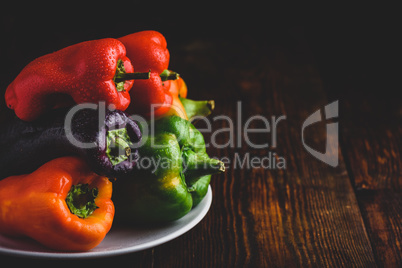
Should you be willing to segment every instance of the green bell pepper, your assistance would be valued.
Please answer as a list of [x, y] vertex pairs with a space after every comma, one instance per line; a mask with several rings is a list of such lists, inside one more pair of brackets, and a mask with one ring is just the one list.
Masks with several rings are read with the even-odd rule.
[[116, 219], [127, 222], [158, 223], [167, 222], [179, 219], [185, 215], [195, 206], [199, 204], [206, 194], [211, 178], [211, 174], [220, 173], [225, 171], [224, 163], [216, 159], [209, 158], [206, 150], [203, 136], [190, 122], [177, 116], [168, 116], [155, 121], [152, 127], [139, 124], [143, 134], [143, 145], [138, 148], [140, 157], [138, 161], [138, 168], [130, 178], [118, 179], [114, 186], [114, 201], [116, 208]]

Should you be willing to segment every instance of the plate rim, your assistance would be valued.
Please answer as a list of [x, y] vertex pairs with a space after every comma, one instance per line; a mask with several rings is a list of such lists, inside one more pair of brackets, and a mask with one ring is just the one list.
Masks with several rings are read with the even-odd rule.
[[[132, 253], [151, 248], [168, 242], [184, 234], [196, 226], [206, 215], [209, 210], [212, 203], [212, 190], [210, 184], [206, 195], [198, 206], [203, 205], [199, 213], [181, 228], [165, 236], [159, 238], [139, 245], [107, 251], [96, 251], [74, 252], [42, 252], [13, 249], [0, 246], [0, 254], [19, 257], [46, 259], [86, 259], [108, 257]], [[181, 218], [182, 220], [191, 215], [190, 213]]]

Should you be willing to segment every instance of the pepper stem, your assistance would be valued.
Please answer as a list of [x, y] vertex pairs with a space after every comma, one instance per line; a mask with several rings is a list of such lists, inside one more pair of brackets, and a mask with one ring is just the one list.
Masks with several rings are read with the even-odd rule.
[[179, 75], [178, 73], [171, 71], [166, 69], [166, 70], [163, 71], [160, 75], [162, 81], [173, 80], [174, 80], [178, 79]]
[[114, 84], [115, 82], [116, 90], [119, 92], [125, 91], [124, 85], [126, 80], [145, 79], [149, 79], [150, 77], [150, 71], [146, 73], [126, 73], [125, 67], [124, 66], [124, 62], [120, 59], [118, 59], [116, 69], [115, 75], [113, 78]]
[[128, 80], [147, 79], [151, 78], [150, 77], [150, 73], [152, 72], [148, 71], [150, 72], [143, 72], [125, 73], [120, 73], [115, 75], [114, 79], [115, 83], [119, 83]]
[[189, 99], [183, 98], [179, 98], [182, 103], [185, 109], [187, 116], [190, 121], [194, 121], [195, 117], [205, 117], [209, 115], [213, 111], [215, 107], [215, 103], [213, 100], [205, 101], [196, 101]]
[[66, 198], [66, 203], [71, 213], [85, 219], [89, 216], [98, 208], [95, 203], [95, 200], [98, 195], [98, 189], [96, 188], [89, 189], [88, 184], [78, 184], [72, 186]]
[[[149, 72], [144, 72], [124, 73], [116, 73], [115, 77], [114, 78], [115, 83], [119, 83], [128, 80], [146, 79], [150, 79], [151, 70], [147, 71]], [[164, 70], [160, 75], [162, 81], [173, 80], [174, 80], [178, 79], [179, 75], [178, 73], [172, 71], [166, 70]]]
[[184, 175], [187, 185], [191, 186], [202, 176], [225, 172], [225, 166], [223, 162], [217, 159], [210, 158], [205, 155], [198, 155], [192, 151], [183, 151], [183, 171]]
[[132, 143], [125, 127], [120, 129], [108, 130], [106, 138], [106, 154], [113, 166], [114, 166], [124, 161], [128, 160], [131, 154], [131, 147]]

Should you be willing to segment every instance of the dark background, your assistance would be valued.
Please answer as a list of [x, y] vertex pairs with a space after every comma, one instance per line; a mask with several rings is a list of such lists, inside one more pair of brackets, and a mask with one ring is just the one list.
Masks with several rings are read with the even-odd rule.
[[[346, 168], [348, 177], [342, 181], [351, 180], [358, 202], [357, 214], [361, 213], [371, 244], [366, 247], [370, 253], [372, 248], [378, 265], [388, 249], [396, 249], [394, 264], [401, 260], [399, 248], [387, 242], [382, 244], [375, 231], [377, 215], [379, 230], [387, 230], [389, 224], [382, 219], [400, 219], [395, 212], [386, 209], [396, 203], [402, 204], [400, 196], [400, 156], [383, 155], [382, 147], [398, 150], [402, 110], [401, 100], [397, 92], [401, 90], [399, 69], [400, 61], [400, 19], [395, 6], [361, 5], [304, 6], [273, 7], [249, 2], [219, 7], [204, 2], [192, 4], [188, 7], [166, 2], [162, 5], [152, 2], [150, 7], [136, 3], [134, 7], [125, 6], [121, 3], [107, 3], [88, 9], [78, 6], [37, 7], [11, 8], [1, 11], [0, 32], [0, 93], [4, 91], [25, 65], [35, 58], [73, 44], [87, 40], [122, 36], [142, 30], [157, 30], [166, 37], [171, 57], [169, 68], [180, 73], [189, 87], [189, 97], [195, 99], [216, 99], [217, 111], [233, 115], [236, 100], [262, 99], [279, 100], [279, 108], [285, 102], [285, 112], [289, 112], [289, 126], [292, 116], [297, 117], [299, 107], [305, 113], [299, 116], [303, 119], [318, 108], [309, 104], [320, 98], [320, 105], [336, 100], [340, 100], [340, 144]], [[259, 192], [258, 175], [251, 187], [246, 180], [250, 171], [229, 172], [227, 179], [213, 185], [214, 194], [222, 192], [222, 196], [214, 195], [215, 206], [199, 229], [172, 243], [177, 246], [207, 234], [212, 236], [204, 243], [200, 243], [201, 263], [219, 263], [229, 258], [234, 263], [242, 256], [231, 253], [251, 250], [251, 263], [264, 260], [266, 251], [261, 250], [261, 258], [256, 257], [257, 243], [250, 249], [236, 239], [242, 227], [253, 226], [250, 216], [242, 226], [243, 212], [248, 211], [248, 206], [258, 204], [247, 200], [255, 195], [265, 197], [266, 192]], [[339, 264], [350, 251], [340, 252], [333, 251], [334, 259], [323, 257], [319, 249], [313, 254], [308, 250], [305, 258], [311, 262], [297, 262], [297, 258], [282, 257], [295, 263]], [[299, 76], [310, 72], [301, 70], [305, 66], [318, 71], [318, 78], [325, 95], [304, 94], [303, 90], [309, 88], [310, 78], [304, 86]], [[286, 159], [306, 159], [306, 165], [297, 166], [296, 171], [309, 170], [309, 166], [315, 167], [316, 162], [303, 151], [292, 151], [293, 143], [288, 148], [283, 142], [294, 134], [281, 137]], [[268, 111], [280, 111], [274, 101], [250, 100], [244, 110], [246, 114], [267, 110], [256, 105], [272, 104]], [[278, 195], [287, 197], [284, 188], [300, 184], [273, 180], [268, 171], [261, 176], [263, 186], [272, 179], [276, 184]], [[298, 88], [286, 91], [275, 87], [274, 79], [287, 76], [290, 83], [294, 77]], [[221, 241], [221, 232], [206, 226], [210, 221], [225, 223], [228, 240]], [[198, 257], [194, 253], [190, 256], [170, 257], [170, 263], [194, 263]], [[155, 249], [156, 262], [168, 257], [170, 245], [168, 244]], [[145, 259], [154, 255], [154, 248], [142, 253], [125, 256], [120, 260]], [[13, 115], [0, 99], [0, 119]], [[217, 247], [223, 245], [228, 248], [219, 253], [210, 252], [210, 239]], [[324, 228], [321, 234], [319, 225], [317, 233], [330, 243], [334, 240]], [[233, 155], [234, 150], [222, 151], [211, 149], [214, 156]], [[379, 172], [394, 183], [376, 182]], [[227, 224], [222, 214], [222, 208], [230, 212], [233, 204], [233, 215], [229, 214]], [[372, 212], [371, 203], [387, 216], [381, 217]], [[395, 224], [391, 238], [399, 236], [399, 224]], [[303, 204], [303, 194], [296, 195], [294, 204]], [[310, 176], [301, 176], [307, 190]], [[245, 228], [244, 237], [258, 235]], [[377, 155], [388, 160], [378, 165]], [[333, 177], [333, 170], [325, 166], [324, 170]], [[343, 192], [345, 188], [338, 185], [334, 192]], [[302, 242], [295, 241], [295, 248], [302, 248]], [[337, 250], [345, 247], [331, 244]], [[120, 259], [108, 259], [110, 264]], [[324, 215], [320, 209], [316, 215]], [[368, 188], [373, 192], [360, 191]], [[281, 177], [279, 171], [272, 173]], [[364, 181], [371, 176], [373, 181]], [[391, 167], [386, 166], [390, 158]], [[321, 132], [326, 128], [323, 122]], [[292, 137], [299, 142], [299, 136]], [[291, 73], [296, 69], [301, 73]], [[308, 224], [300, 229], [308, 229]]]
[[[308, 48], [312, 53], [322, 75], [326, 79], [336, 80], [339, 84], [339, 88], [333, 89], [343, 94], [345, 90], [342, 84], [353, 82], [360, 85], [355, 90], [360, 94], [371, 94], [379, 98], [386, 94], [390, 94], [399, 87], [391, 82], [397, 74], [394, 66], [398, 64], [397, 55], [398, 20], [395, 9], [391, 6], [350, 5], [346, 6], [291, 6], [284, 8], [247, 4], [216, 7], [198, 5], [187, 7], [168, 5], [161, 7], [138, 5], [134, 8], [111, 5], [110, 7], [83, 9], [82, 7], [62, 6], [56, 8], [34, 7], [3, 10], [1, 17], [1, 59], [0, 87], [2, 92], [25, 65], [37, 57], [76, 43], [88, 40], [109, 37], [119, 37], [133, 32], [150, 29], [159, 31], [165, 35], [171, 55], [171, 68], [175, 69], [176, 60], [194, 40], [208, 40], [208, 45], [231, 43], [237, 43], [239, 49], [232, 54], [217, 58], [217, 62], [227, 61], [227, 65], [236, 64], [236, 54], [253, 54], [252, 43], [259, 47], [287, 46], [302, 52]], [[176, 70], [186, 77], [186, 70]], [[258, 50], [259, 55], [265, 51]]]
[[[16, 77], [23, 67], [35, 58], [82, 41], [111, 37], [117, 38], [140, 30], [158, 30], [166, 37], [171, 55], [170, 68], [180, 73], [193, 87], [189, 94], [190, 98], [216, 98], [215, 91], [230, 94], [231, 89], [227, 87], [215, 88], [211, 86], [210, 81], [232, 80], [241, 75], [227, 72], [226, 67], [236, 66], [251, 70], [263, 60], [270, 61], [269, 52], [279, 47], [291, 51], [293, 59], [303, 61], [307, 56], [309, 61], [314, 62], [321, 76], [327, 96], [331, 99], [351, 100], [360, 112], [368, 105], [371, 107], [366, 119], [378, 121], [401, 119], [394, 116], [402, 114], [399, 98], [394, 95], [401, 86], [398, 70], [400, 59], [398, 18], [395, 7], [383, 5], [336, 5], [316, 6], [294, 5], [287, 7], [274, 7], [266, 5], [247, 4], [213, 7], [208, 4], [185, 7], [170, 5], [160, 6], [139, 4], [135, 3], [135, 7], [127, 6], [104, 5], [85, 9], [81, 6], [39, 7], [35, 5], [31, 7], [11, 8], [2, 11], [0, 26], [0, 92], [4, 92], [8, 84]], [[185, 65], [196, 51], [204, 49], [199, 45], [216, 54], [203, 56], [208, 62], [200, 62], [201, 67]], [[13, 114], [5, 107], [3, 97], [0, 101], [1, 118], [7, 117]], [[214, 77], [206, 78], [203, 74], [207, 73], [211, 77], [211, 70], [201, 72], [207, 67], [220, 68], [213, 71]], [[385, 110], [386, 118], [378, 118], [377, 109]], [[238, 96], [244, 98], [249, 96]]]

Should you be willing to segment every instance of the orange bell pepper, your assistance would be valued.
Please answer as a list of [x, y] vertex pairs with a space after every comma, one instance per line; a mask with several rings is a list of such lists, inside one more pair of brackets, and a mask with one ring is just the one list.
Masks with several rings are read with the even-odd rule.
[[115, 211], [113, 202], [111, 201], [112, 191], [112, 183], [105, 177], [100, 176], [92, 172], [83, 160], [75, 157], [63, 157], [48, 162], [32, 173], [27, 175], [12, 176], [0, 181], [0, 233], [9, 236], [27, 236], [52, 249], [67, 251], [85, 251], [93, 248], [101, 242], [111, 227]]
[[187, 96], [188, 91], [187, 86], [183, 79], [180, 77], [176, 80], [171, 80], [176, 83], [177, 87], [177, 89], [170, 89], [172, 90], [176, 90], [173, 92], [177, 92], [178, 96], [182, 98], [186, 98]]
[[177, 77], [179, 79], [167, 81], [170, 83], [169, 88], [169, 92], [173, 98], [172, 104], [169, 111], [163, 115], [163, 117], [172, 115], [176, 115], [184, 119], [188, 120], [187, 114], [185, 109], [180, 99], [180, 97], [185, 98], [187, 95], [187, 87], [184, 81], [181, 77]]

